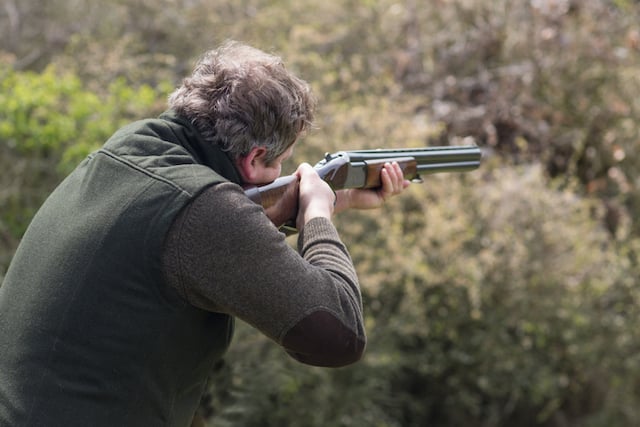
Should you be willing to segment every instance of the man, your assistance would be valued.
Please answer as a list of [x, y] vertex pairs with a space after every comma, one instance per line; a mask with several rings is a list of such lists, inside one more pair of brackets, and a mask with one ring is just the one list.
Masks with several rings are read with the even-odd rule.
[[197, 407], [211, 364], [222, 356], [230, 342], [236, 315], [256, 327], [302, 363], [321, 366], [340, 366], [359, 361], [366, 343], [359, 286], [352, 262], [331, 221], [333, 213], [348, 208], [375, 208], [408, 185], [397, 165], [387, 165], [381, 173], [382, 189], [333, 192], [306, 163], [295, 172], [299, 178], [298, 251], [290, 247], [262, 209], [247, 198], [242, 187], [269, 183], [280, 175], [282, 162], [291, 156], [296, 141], [311, 125], [314, 103], [307, 84], [289, 73], [278, 58], [239, 43], [230, 42], [204, 55], [189, 78], [169, 97], [169, 110], [158, 118], [136, 122], [119, 130], [98, 150], [82, 162], [49, 197], [34, 218], [15, 255], [0, 291], [0, 422], [1, 426], [188, 426]]

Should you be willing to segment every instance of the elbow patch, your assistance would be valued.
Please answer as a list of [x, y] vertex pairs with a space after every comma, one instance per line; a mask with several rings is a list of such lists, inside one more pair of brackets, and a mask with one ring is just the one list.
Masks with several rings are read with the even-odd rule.
[[362, 357], [366, 343], [365, 335], [361, 336], [347, 326], [330, 312], [320, 310], [312, 313], [302, 319], [284, 335], [282, 344], [289, 354], [298, 361], [309, 365], [329, 367], [339, 367], [354, 363]]

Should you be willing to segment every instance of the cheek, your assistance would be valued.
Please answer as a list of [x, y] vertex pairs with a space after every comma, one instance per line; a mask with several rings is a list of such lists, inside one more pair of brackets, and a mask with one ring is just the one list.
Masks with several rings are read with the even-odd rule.
[[262, 185], [271, 183], [280, 176], [281, 171], [281, 167], [274, 166], [272, 167], [263, 168], [260, 173], [256, 180], [258, 182]]
[[274, 179], [273, 180], [277, 179], [280, 175], [282, 170], [281, 165], [277, 165], [279, 166], [274, 166], [273, 168], [269, 168], [268, 170], [270, 174], [270, 178]]

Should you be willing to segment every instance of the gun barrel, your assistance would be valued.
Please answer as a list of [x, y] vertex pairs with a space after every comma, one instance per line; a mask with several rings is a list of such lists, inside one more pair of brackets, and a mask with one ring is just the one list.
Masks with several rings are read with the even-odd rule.
[[473, 170], [479, 167], [479, 161], [464, 161], [462, 162], [457, 162], [437, 163], [418, 165], [417, 168], [417, 172], [420, 174], [425, 174], [443, 172], [464, 172]]
[[462, 172], [472, 170], [479, 167], [482, 155], [480, 148], [476, 146], [444, 146], [440, 147], [429, 147], [412, 149], [408, 148], [394, 149], [379, 149], [346, 151], [351, 162], [364, 162], [373, 160], [388, 159], [392, 159], [398, 157], [411, 157], [415, 159], [417, 163], [417, 171], [421, 173], [454, 172]]

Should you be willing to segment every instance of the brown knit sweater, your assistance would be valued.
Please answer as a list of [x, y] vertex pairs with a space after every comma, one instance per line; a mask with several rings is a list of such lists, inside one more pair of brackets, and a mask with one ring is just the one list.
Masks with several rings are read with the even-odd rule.
[[163, 261], [167, 279], [189, 303], [206, 310], [229, 314], [244, 320], [284, 347], [288, 353], [301, 362], [319, 366], [342, 366], [359, 360], [363, 353], [366, 341], [362, 313], [362, 304], [358, 281], [350, 256], [332, 223], [324, 218], [316, 218], [307, 223], [298, 238], [298, 251], [294, 250], [266, 216], [261, 207], [248, 200], [240, 186], [232, 183], [220, 183], [209, 188], [190, 203], [181, 213], [172, 226], [166, 240]]

